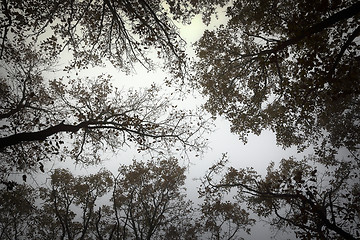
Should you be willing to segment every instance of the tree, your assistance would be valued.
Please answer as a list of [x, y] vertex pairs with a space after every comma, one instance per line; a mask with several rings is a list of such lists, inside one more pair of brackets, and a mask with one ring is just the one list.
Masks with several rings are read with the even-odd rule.
[[[301, 150], [312, 144], [331, 146], [336, 149], [346, 146], [358, 159], [359, 129], [359, 68], [359, 49], [358, 38], [360, 31], [359, 23], [360, 5], [359, 1], [318, 1], [314, 2], [302, 1], [255, 1], [239, 0], [232, 3], [227, 9], [228, 23], [212, 31], [206, 31], [196, 45], [199, 60], [194, 66], [195, 72], [194, 81], [208, 99], [205, 106], [214, 115], [219, 114], [228, 119], [232, 125], [231, 129], [245, 141], [249, 133], [259, 134], [265, 129], [272, 129], [276, 134], [277, 142], [284, 147], [295, 145]], [[317, 151], [323, 151], [320, 146]]]
[[201, 233], [191, 201], [186, 200], [184, 167], [180, 167], [176, 158], [145, 163], [135, 161], [130, 165], [122, 165], [116, 177], [108, 171], [103, 169], [96, 173], [86, 176], [74, 176], [68, 169], [57, 169], [52, 173], [50, 184], [36, 190], [26, 185], [17, 185], [10, 191], [2, 191], [0, 207], [2, 211], [0, 222], [2, 239], [19, 239], [23, 238], [36, 239], [161, 239], [168, 237], [175, 239], [198, 239]]
[[[0, 219], [1, 239], [69, 239], [100, 239], [94, 237], [96, 230], [104, 226], [96, 221], [99, 214], [95, 210], [99, 200], [110, 191], [113, 183], [113, 179], [111, 173], [102, 169], [98, 173], [86, 176], [74, 176], [68, 169], [56, 169], [52, 174], [49, 186], [37, 188], [32, 187], [26, 184], [18, 184], [11, 190], [5, 190], [1, 191], [1, 201], [0, 206], [2, 215]], [[103, 206], [104, 212], [106, 212], [106, 206]]]
[[56, 1], [5, 1], [1, 2], [4, 23], [1, 27], [2, 43], [0, 56], [6, 58], [8, 46], [16, 46], [29, 38], [33, 40], [41, 39], [45, 32], [51, 33], [49, 37], [45, 37], [43, 44], [48, 46], [55, 54], [61, 52], [67, 47], [73, 51], [73, 66], [83, 67], [90, 63], [98, 64], [103, 61], [103, 56], [119, 67], [128, 68], [128, 63], [138, 60], [146, 67], [151, 67], [150, 61], [145, 54], [149, 47], [159, 47], [159, 56], [172, 58], [174, 55], [180, 58], [183, 41], [177, 33], [174, 25], [166, 14], [160, 1], [131, 1], [119, 2], [110, 0], [98, 1], [64, 1], [60, 3]]
[[[262, 177], [252, 168], [236, 169], [232, 167], [225, 168], [227, 159], [223, 159], [211, 168], [204, 180], [203, 191], [205, 195], [222, 194], [229, 193], [232, 188], [237, 189], [237, 193], [233, 196], [237, 201], [246, 203], [249, 209], [259, 216], [269, 219], [272, 226], [279, 229], [292, 228], [299, 239], [357, 239], [360, 235], [359, 229], [360, 223], [359, 200], [359, 166], [350, 161], [340, 163], [337, 167], [329, 168], [316, 164], [319, 160], [306, 158], [300, 161], [293, 158], [282, 160], [276, 170], [274, 162], [268, 166], [266, 176]], [[217, 183], [214, 179], [215, 175], [222, 175]]]
[[36, 215], [37, 209], [35, 205], [36, 193], [32, 188], [26, 185], [18, 185], [17, 190], [13, 192], [5, 191], [0, 191], [0, 238], [5, 240], [6, 239], [18, 239], [29, 236], [31, 226], [36, 223]]
[[[5, 59], [11, 54], [8, 50], [26, 42], [30, 42], [45, 49], [50, 56], [55, 56], [67, 49], [72, 53], [73, 57], [70, 65], [66, 68], [85, 68], [90, 64], [98, 65], [108, 60], [116, 67], [126, 71], [131, 71], [133, 63], [140, 63], [149, 70], [154, 67], [153, 62], [148, 56], [149, 52], [154, 50], [158, 57], [166, 60], [169, 64], [163, 65], [182, 75], [184, 68], [185, 60], [184, 48], [185, 44], [172, 20], [188, 23], [195, 14], [203, 13], [204, 19], [208, 21], [215, 9], [213, 5], [209, 6], [203, 0], [190, 3], [176, 0], [161, 1], [133, 0], [120, 1], [110, 0], [95, 1], [91, 0], [81, 1], [77, 0], [55, 1], [46, 1], [42, 0], [28, 1], [2, 0], [1, 4], [0, 47], [0, 59]], [[223, 1], [213, 1], [217, 4]]]
[[[41, 198], [44, 202], [41, 213], [38, 215], [40, 224], [37, 225], [38, 233], [43, 234], [42, 239], [88, 239], [92, 236], [90, 231], [92, 220], [95, 216], [95, 210], [96, 202], [109, 191], [113, 183], [111, 173], [107, 171], [103, 170], [95, 174], [83, 177], [74, 177], [69, 170], [63, 169], [56, 169], [51, 176], [51, 184], [50, 188], [40, 188], [40, 194]], [[41, 222], [41, 218], [47, 221], [48, 222]], [[75, 210], [80, 210], [80, 214]]]
[[[0, 116], [3, 123], [0, 139], [2, 174], [4, 179], [8, 173], [38, 169], [44, 171], [43, 163], [57, 155], [62, 159], [69, 155], [76, 160], [87, 164], [100, 162], [101, 150], [108, 148], [114, 151], [132, 143], [140, 151], [167, 152], [176, 145], [183, 150], [191, 148], [198, 150], [203, 147], [201, 134], [206, 128], [206, 123], [197, 112], [183, 111], [171, 104], [172, 98], [160, 94], [160, 89], [156, 86], [140, 91], [129, 90], [126, 94], [111, 85], [111, 76], [101, 75], [92, 79], [88, 78], [62, 78], [48, 81], [43, 75], [43, 71], [48, 67], [42, 54], [27, 48], [20, 52], [13, 52], [14, 59], [4, 66], [6, 77], [1, 79], [1, 111]], [[194, 126], [190, 123], [194, 121]]]
[[[274, 227], [282, 229], [290, 226], [300, 239], [354, 239], [359, 237], [358, 188], [360, 159], [359, 146], [360, 142], [359, 133], [359, 69], [355, 66], [359, 65], [360, 3], [356, 1], [257, 1], [238, 0], [231, 3], [227, 10], [228, 23], [212, 31], [206, 31], [196, 45], [196, 50], [199, 61], [194, 64], [194, 83], [208, 99], [204, 107], [214, 115], [222, 115], [232, 123], [231, 129], [245, 142], [250, 133], [259, 135], [264, 129], [271, 129], [276, 135], [277, 143], [285, 147], [296, 146], [300, 152], [310, 146], [314, 148], [314, 154], [302, 160], [283, 159], [276, 170], [274, 163], [269, 166], [266, 176], [259, 176], [254, 169], [242, 169], [228, 168], [219, 182], [215, 182], [215, 176], [225, 169], [223, 161], [210, 169], [205, 181], [204, 194], [227, 193], [234, 188], [238, 190], [234, 197], [240, 202], [246, 202], [251, 210], [259, 216], [272, 219], [271, 223]], [[337, 153], [345, 148], [348, 156]]]
[[[123, 239], [129, 238], [134, 239], [163, 239], [166, 234], [168, 237], [171, 232], [177, 232], [185, 226], [187, 229], [180, 234], [185, 235], [191, 233], [188, 237], [193, 240], [196, 235], [191, 226], [192, 218], [191, 212], [193, 211], [191, 201], [185, 199], [184, 187], [185, 181], [185, 168], [179, 166], [176, 159], [172, 158], [165, 160], [160, 160], [158, 163], [152, 162], [143, 163], [134, 161], [130, 166], [122, 166], [119, 170], [119, 174], [115, 181], [115, 185], [112, 200], [118, 225], [122, 225], [127, 231], [123, 233]], [[125, 237], [125, 233], [130, 234]]]
[[201, 192], [200, 196], [205, 196], [204, 202], [200, 204], [201, 214], [201, 222], [203, 231], [210, 234], [208, 239], [217, 239], [215, 240], [225, 239], [229, 240], [234, 239], [244, 239], [243, 237], [239, 237], [239, 231], [242, 230], [246, 233], [250, 235], [250, 227], [254, 224], [255, 220], [250, 218], [248, 212], [241, 207], [239, 203], [230, 201], [225, 199], [223, 194], [219, 194], [219, 192], [211, 192], [207, 191]]
[[[47, 72], [54, 69], [60, 54], [67, 49], [72, 59], [70, 63], [64, 66], [64, 70], [80, 69], [92, 66], [99, 66], [108, 61], [118, 68], [128, 72], [137, 61], [150, 70], [153, 66], [145, 52], [157, 49], [158, 55], [170, 61], [174, 64], [166, 64], [182, 71], [184, 62], [183, 41], [178, 34], [177, 30], [170, 17], [171, 13], [174, 19], [186, 21], [202, 9], [201, 4], [191, 7], [186, 3], [171, 1], [166, 4], [159, 1], [124, 1], [120, 3], [112, 0], [96, 1], [65, 1], [61, 3], [49, 1], [13, 1], [3, 0], [2, 4], [1, 47], [0, 101], [1, 105], [0, 116], [2, 122], [0, 139], [1, 159], [1, 182], [10, 186], [10, 182], [5, 180], [9, 174], [18, 171], [25, 172], [36, 169], [44, 170], [44, 163], [55, 155], [72, 156], [75, 160], [87, 163], [99, 161], [99, 152], [108, 146], [114, 150], [136, 141], [139, 151], [150, 149], [161, 153], [179, 143], [187, 147], [201, 148], [201, 139], [194, 136], [204, 130], [205, 122], [200, 119], [199, 126], [191, 130], [188, 123], [195, 120], [197, 114], [175, 109], [170, 103], [172, 99], [158, 94], [160, 88], [156, 87], [141, 92], [135, 91], [127, 93], [128, 98], [123, 97], [124, 93], [110, 86], [110, 76], [101, 75], [92, 79], [83, 79], [63, 76], [56, 80], [48, 80]], [[88, 149], [92, 155], [87, 157], [84, 149]], [[67, 144], [68, 138], [72, 138], [71, 145]]]

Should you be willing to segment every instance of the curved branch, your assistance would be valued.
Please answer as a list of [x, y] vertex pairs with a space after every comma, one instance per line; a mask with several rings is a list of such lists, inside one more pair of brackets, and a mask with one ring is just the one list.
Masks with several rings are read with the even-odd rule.
[[337, 58], [336, 58], [332, 67], [329, 72], [329, 75], [332, 76], [334, 74], [335, 70], [341, 59], [346, 50], [350, 45], [353, 41], [354, 39], [360, 35], [360, 27], [359, 25], [349, 37], [345, 43], [341, 48], [339, 54], [338, 52]]
[[240, 187], [246, 189], [246, 190], [251, 192], [260, 197], [279, 199], [298, 199], [308, 204], [311, 208], [311, 212], [317, 216], [328, 229], [332, 230], [344, 238], [344, 239], [355, 240], [356, 238], [354, 237], [349, 233], [344, 230], [335, 223], [330, 222], [322, 208], [317, 205], [314, 201], [301, 194], [296, 193], [296, 194], [287, 193], [283, 193], [265, 192], [258, 190], [241, 183], [234, 183], [232, 184], [227, 184], [211, 185], [214, 187]]
[[170, 37], [168, 32], [165, 28], [163, 23], [162, 22], [157, 16], [153, 9], [149, 5], [146, 1], [142, 0], [140, 0], [141, 4], [147, 8], [153, 17], [156, 22], [163, 32], [166, 38], [168, 46], [169, 46], [171, 50], [175, 55], [178, 58], [180, 58], [174, 47], [174, 46], [171, 41], [171, 37]]
[[301, 41], [307, 37], [320, 32], [327, 28], [328, 28], [339, 22], [343, 20], [348, 19], [360, 13], [360, 0], [349, 7], [340, 11], [318, 23], [315, 24], [309, 28], [303, 30], [299, 34], [294, 37], [281, 42], [272, 48], [263, 50], [257, 53], [244, 54], [240, 54], [238, 58], [257, 57], [269, 54], [275, 53], [284, 49]]

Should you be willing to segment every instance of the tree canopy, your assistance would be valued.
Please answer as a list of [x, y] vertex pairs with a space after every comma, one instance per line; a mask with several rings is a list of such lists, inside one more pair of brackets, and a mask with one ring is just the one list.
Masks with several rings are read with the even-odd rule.
[[27, 171], [31, 169], [39, 169], [44, 172], [43, 163], [54, 158], [57, 154], [60, 161], [69, 156], [76, 161], [87, 164], [100, 162], [101, 154], [106, 148], [115, 151], [128, 145], [136, 148], [140, 151], [149, 151], [155, 153], [167, 153], [177, 146], [183, 152], [187, 149], [200, 150], [204, 147], [204, 140], [201, 136], [207, 125], [206, 120], [198, 113], [179, 109], [171, 103], [171, 97], [160, 94], [160, 89], [155, 85], [148, 89], [123, 91], [111, 86], [111, 76], [103, 75], [92, 78], [72, 78], [61, 77], [60, 79], [48, 80], [41, 75], [41, 70], [36, 63], [43, 61], [39, 55], [30, 51], [18, 53], [23, 61], [15, 61], [11, 64], [5, 65], [6, 78], [1, 79], [2, 92], [1, 99], [1, 118], [4, 122], [0, 137], [2, 176], [5, 177], [14, 170]]
[[359, 235], [359, 171], [360, 167], [359, 108], [359, 71], [360, 1], [255, 1], [239, 0], [229, 4], [226, 13], [228, 19], [227, 23], [213, 30], [206, 30], [200, 40], [195, 44], [198, 61], [194, 63], [193, 84], [200, 88], [207, 100], [205, 108], [215, 115], [223, 116], [231, 122], [231, 128], [245, 143], [249, 134], [259, 135], [266, 129], [272, 130], [276, 135], [277, 143], [285, 148], [295, 146], [301, 152], [306, 149], [314, 149], [312, 154], [302, 159], [291, 158], [281, 160], [278, 166], [274, 163], [269, 164], [266, 176], [259, 175], [254, 168], [237, 168], [225, 165], [225, 157], [211, 168], [205, 177], [201, 193], [205, 196], [231, 194], [235, 188], [237, 192], [233, 197], [235, 202], [245, 202], [250, 210], [260, 217], [269, 219], [271, 225], [278, 229], [292, 228], [299, 239], [357, 239]]
[[[0, 19], [0, 182], [7, 187], [0, 190], [0, 238], [75, 239], [237, 239], [248, 233], [255, 222], [252, 213], [269, 221], [270, 225], [281, 230], [292, 229], [299, 239], [359, 239], [360, 218], [359, 179], [360, 159], [359, 98], [359, 70], [360, 2], [356, 0], [315, 1], [253, 0], [202, 0], [192, 1], [100, 0], [30, 1], [2, 0]], [[180, 166], [174, 155], [179, 151], [186, 154], [188, 150], [203, 151], [205, 144], [203, 133], [210, 129], [203, 112], [182, 110], [173, 103], [176, 94], [162, 95], [158, 85], [142, 90], [122, 90], [113, 86], [113, 77], [106, 73], [85, 77], [77, 74], [87, 68], [111, 65], [128, 74], [139, 64], [150, 71], [159, 65], [151, 56], [158, 57], [171, 76], [165, 83], [184, 83], [190, 75], [190, 86], [199, 89], [207, 99], [205, 109], [215, 116], [221, 115], [231, 122], [231, 130], [245, 142], [249, 133], [258, 135], [270, 128], [276, 135], [277, 143], [285, 148], [295, 146], [300, 152], [308, 148], [314, 148], [313, 154], [300, 159], [293, 157], [269, 165], [265, 176], [259, 175], [254, 169], [227, 167], [225, 155], [221, 161], [210, 168], [199, 190], [202, 201], [197, 208], [187, 199], [184, 187], [186, 168]], [[151, 161], [121, 165], [116, 176], [106, 170], [87, 176], [76, 176], [66, 169], [51, 170], [50, 182], [38, 189], [11, 181], [11, 174], [20, 174], [24, 183], [33, 171], [45, 172], [47, 161], [70, 159], [86, 164], [99, 163], [106, 150], [116, 151], [127, 146], [150, 153]], [[226, 7], [227, 22], [213, 30], [206, 30], [195, 46], [196, 56], [189, 70], [185, 44], [174, 22], [189, 23], [196, 14], [201, 14], [205, 24], [209, 24], [218, 7]], [[63, 71], [54, 78], [50, 77], [49, 71], [60, 72], [58, 63]]]
[[[221, 206], [217, 202], [207, 201], [206, 208], [212, 205], [211, 211], [198, 210], [190, 200], [186, 199], [185, 184], [185, 167], [180, 167], [176, 158], [147, 161], [147, 163], [136, 161], [129, 165], [121, 165], [116, 176], [104, 168], [97, 173], [84, 176], [75, 176], [67, 169], [57, 169], [52, 172], [49, 183], [37, 192], [28, 185], [17, 185], [13, 191], [0, 191], [0, 209], [2, 213], [0, 217], [0, 239], [18, 239], [22, 238], [35, 239], [135, 239], [202, 239], [215, 231], [209, 226], [217, 225], [221, 226], [224, 222], [214, 219], [214, 213], [220, 213], [226, 218], [231, 215], [229, 221], [234, 220], [232, 227], [236, 228], [235, 234], [242, 228], [248, 232], [247, 227], [252, 221], [248, 222], [247, 215], [235, 208], [228, 208], [226, 204]], [[221, 234], [229, 236], [234, 235], [234, 231], [224, 228]]]
[[140, 63], [147, 69], [153, 69], [153, 62], [148, 54], [151, 50], [160, 58], [164, 59], [168, 64], [164, 65], [174, 73], [183, 74], [185, 61], [185, 55], [184, 50], [185, 42], [179, 34], [176, 26], [173, 21], [179, 21], [188, 24], [194, 15], [201, 13], [205, 21], [209, 21], [211, 15], [214, 11], [217, 4], [222, 4], [222, 1], [214, 1], [215, 5], [204, 4], [203, 0], [190, 3], [176, 0], [161, 1], [133, 0], [120, 1], [110, 0], [95, 1], [91, 0], [81, 1], [77, 0], [55, 1], [45, 1], [41, 0], [31, 1], [3, 0], [1, 4], [0, 47], [0, 59], [5, 59], [11, 54], [10, 49], [21, 45], [25, 42], [38, 46], [47, 51], [46, 55], [55, 57], [66, 49], [72, 54], [71, 62], [66, 69], [79, 68], [86, 68], [90, 65], [98, 65], [108, 60], [116, 67], [125, 71], [131, 71], [134, 63]]
[[358, 38], [360, 31], [359, 25], [360, 5], [359, 1], [318, 1], [314, 2], [302, 1], [245, 1], [236, 1], [227, 8], [228, 23], [212, 31], [206, 31], [196, 45], [198, 60], [194, 67], [196, 71], [194, 79], [208, 100], [205, 107], [212, 113], [222, 115], [232, 122], [232, 131], [238, 134], [242, 140], [246, 141], [246, 137], [249, 133], [260, 134], [263, 129], [271, 129], [276, 133], [277, 141], [280, 145], [287, 147], [295, 145], [301, 150], [308, 146], [322, 141], [336, 148], [345, 147], [358, 155], [359, 133], [359, 67], [359, 49]]
[[356, 163], [348, 162], [342, 162], [336, 167], [325, 168], [317, 163], [316, 159], [308, 157], [298, 161], [294, 158], [282, 159], [276, 169], [274, 161], [268, 166], [266, 176], [260, 176], [255, 169], [249, 168], [236, 169], [231, 166], [227, 166], [227, 159], [225, 155], [222, 160], [210, 168], [205, 178], [201, 192], [203, 196], [228, 195], [233, 187], [237, 190], [234, 196], [235, 202], [246, 203], [247, 209], [259, 216], [269, 220], [269, 224], [275, 228], [286, 231], [290, 227], [299, 239], [357, 239], [360, 235], [359, 228], [360, 224], [359, 211], [360, 202], [359, 195], [359, 168]]
[[[163, 57], [181, 56], [182, 42], [171, 20], [167, 15], [160, 1], [131, 1], [119, 2], [110, 0], [98, 1], [64, 1], [60, 2], [54, 1], [2, 1], [3, 23], [1, 27], [2, 42], [1, 55], [4, 59], [8, 55], [7, 48], [23, 42], [28, 38], [32, 41], [40, 40], [42, 45], [55, 55], [67, 48], [73, 52], [73, 66], [84, 67], [89, 63], [98, 64], [102, 62], [103, 58], [107, 58], [118, 67], [129, 68], [129, 63], [135, 60], [141, 61], [145, 66], [149, 67], [150, 60], [145, 55], [146, 49], [151, 46], [158, 47], [162, 52]], [[175, 10], [180, 9], [180, 3], [176, 3], [177, 8], [173, 7], [169, 10], [179, 17]]]
[[[147, 55], [156, 50], [159, 57], [172, 62], [164, 66], [173, 66], [181, 72], [185, 62], [183, 50], [185, 43], [178, 34], [172, 18], [186, 21], [199, 11], [201, 7], [193, 7], [191, 11], [184, 11], [190, 7], [185, 3], [174, 1], [166, 3], [159, 1], [131, 1], [119, 2], [110, 0], [100, 1], [64, 1], [60, 3], [56, 1], [2, 1], [1, 49], [0, 53], [1, 69], [0, 80], [1, 90], [0, 103], [0, 118], [2, 122], [0, 139], [1, 159], [1, 182], [13, 186], [5, 180], [10, 173], [38, 169], [44, 172], [44, 162], [55, 158], [62, 159], [69, 157], [86, 164], [99, 162], [102, 151], [107, 148], [115, 150], [134, 143], [139, 151], [149, 150], [153, 152], [162, 153], [168, 152], [171, 148], [183, 151], [190, 148], [198, 150], [204, 146], [200, 134], [207, 128], [201, 114], [179, 109], [172, 102], [174, 97], [161, 95], [159, 86], [153, 86], [148, 89], [124, 92], [112, 86], [112, 76], [105, 74], [90, 77], [74, 76], [80, 69], [97, 66], [110, 62], [118, 69], [129, 72], [135, 63], [140, 63], [149, 70], [155, 66]], [[56, 80], [49, 78], [49, 72], [58, 70], [57, 62], [62, 61], [63, 53], [69, 58]]]

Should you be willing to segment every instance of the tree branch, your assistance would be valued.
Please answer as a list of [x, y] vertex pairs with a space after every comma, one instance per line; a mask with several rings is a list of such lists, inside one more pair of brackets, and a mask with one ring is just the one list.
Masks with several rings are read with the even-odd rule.
[[18, 133], [5, 137], [0, 138], [0, 149], [18, 144], [22, 142], [38, 141], [42, 141], [46, 139], [48, 137], [57, 133], [62, 132], [70, 132], [75, 133], [80, 129], [88, 126], [88, 125], [92, 123], [88, 121], [81, 123], [77, 125], [68, 125], [63, 123], [63, 122], [59, 124], [40, 131], [34, 132], [30, 132]]
[[326, 213], [325, 214], [320, 205], [319, 207], [315, 202], [301, 194], [295, 193], [297, 194], [280, 193], [268, 192], [264, 192], [253, 188], [241, 183], [226, 184], [212, 185], [210, 184], [211, 186], [216, 187], [240, 187], [246, 189], [246, 190], [254, 193], [258, 196], [261, 197], [277, 199], [299, 199], [304, 202], [310, 205], [311, 209], [311, 212], [317, 216], [327, 228], [332, 230], [344, 238], [344, 239], [355, 240], [356, 238], [354, 237], [349, 233], [345, 231], [340, 227], [337, 226], [335, 222], [331, 223], [327, 218]]
[[310, 36], [314, 34], [322, 31], [343, 20], [348, 19], [360, 13], [360, 0], [349, 7], [340, 11], [320, 22], [314, 25], [309, 28], [305, 29], [299, 34], [294, 37], [281, 42], [272, 48], [263, 50], [257, 53], [247, 54], [241, 54], [238, 58], [257, 57], [277, 52], [284, 49], [289, 46], [293, 45]]
[[7, 2], [6, 0], [2, 0], [2, 8], [3, 12], [5, 15], [9, 22], [9, 23], [2, 26], [0, 27], [4, 28], [4, 33], [2, 37], [3, 38], [2, 40], [0, 54], [0, 59], [2, 59], [3, 52], [5, 48], [5, 42], [7, 38], [8, 30], [9, 32], [9, 27], [10, 27], [12, 23], [12, 19], [10, 13]]
[[341, 59], [346, 50], [350, 45], [353, 41], [354, 39], [360, 35], [360, 26], [358, 26], [349, 37], [345, 43], [340, 50], [340, 51], [337, 56], [337, 57], [334, 62], [332, 67], [329, 72], [329, 75], [332, 76], [334, 74], [335, 70]]

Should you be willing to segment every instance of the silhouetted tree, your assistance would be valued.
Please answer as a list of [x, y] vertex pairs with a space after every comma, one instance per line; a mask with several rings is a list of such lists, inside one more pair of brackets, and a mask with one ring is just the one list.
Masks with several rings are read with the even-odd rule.
[[[111, 173], [107, 171], [103, 170], [95, 174], [87, 176], [81, 176], [77, 177], [73, 176], [69, 170], [61, 169], [56, 169], [51, 176], [51, 186], [48, 188], [40, 188], [40, 194], [41, 198], [44, 202], [39, 215], [39, 223], [37, 227], [38, 234], [46, 234], [41, 237], [46, 240], [50, 238], [57, 239], [88, 239], [92, 237], [90, 229], [91, 227], [92, 219], [96, 217], [95, 211], [95, 207], [99, 198], [108, 193], [113, 183]], [[56, 231], [57, 235], [52, 234]], [[42, 221], [43, 218], [46, 222]]]
[[249, 133], [260, 134], [265, 128], [275, 132], [278, 144], [287, 147], [295, 145], [301, 150], [312, 144], [318, 144], [318, 151], [323, 151], [322, 146], [337, 148], [345, 147], [359, 158], [358, 145], [360, 141], [359, 116], [359, 95], [360, 91], [359, 70], [359, 49], [358, 38], [360, 31], [359, 23], [360, 5], [359, 1], [255, 1], [239, 0], [232, 3], [227, 9], [228, 23], [212, 31], [205, 31], [202, 37], [196, 44], [198, 61], [195, 65], [194, 81], [208, 99], [205, 106], [214, 115], [222, 115], [232, 123], [231, 129], [245, 141]]
[[[247, 204], [248, 208], [261, 217], [270, 218], [270, 224], [275, 228], [284, 230], [288, 228], [293, 229], [299, 239], [357, 239], [359, 235], [360, 218], [359, 211], [360, 204], [359, 193], [359, 166], [351, 162], [342, 162], [336, 167], [326, 168], [317, 164], [318, 160], [307, 158], [299, 161], [292, 158], [282, 160], [276, 170], [274, 162], [268, 166], [266, 176], [262, 177], [253, 168], [237, 169], [230, 167], [226, 168], [226, 157], [209, 169], [208, 173], [204, 179], [204, 185], [202, 189], [202, 195], [228, 194], [233, 189], [237, 190], [233, 197], [238, 202]], [[213, 180], [220, 175], [219, 181]]]
[[6, 178], [9, 173], [37, 169], [44, 171], [42, 162], [52, 159], [56, 154], [60, 160], [68, 156], [87, 164], [100, 162], [100, 152], [107, 148], [115, 150], [135, 142], [138, 151], [166, 152], [176, 145], [184, 151], [189, 148], [200, 150], [203, 146], [203, 140], [200, 135], [206, 128], [206, 121], [201, 119], [201, 115], [195, 112], [184, 111], [171, 104], [172, 98], [161, 95], [159, 87], [155, 86], [139, 91], [121, 91], [111, 85], [111, 76], [101, 74], [97, 77], [89, 78], [63, 78], [52, 80], [47, 80], [42, 73], [51, 63], [39, 53], [24, 47], [22, 52], [13, 52], [14, 58], [4, 66], [6, 77], [0, 79], [1, 89], [0, 106], [0, 117], [3, 123], [0, 134], [1, 164], [2, 177]]
[[[209, 192], [201, 192], [201, 195], [205, 197], [204, 202], [200, 204], [201, 218], [201, 227], [205, 233], [208, 233], [209, 235], [207, 239], [212, 239], [216, 240], [225, 239], [229, 240], [234, 239], [246, 239], [242, 237], [244, 232], [250, 234], [251, 227], [255, 222], [255, 220], [250, 218], [248, 211], [242, 208], [238, 202], [232, 202], [224, 199], [224, 194], [220, 194], [216, 191], [214, 195]], [[242, 230], [243, 232], [239, 232]]]
[[186, 199], [186, 193], [184, 188], [185, 180], [185, 167], [180, 167], [176, 159], [171, 158], [167, 160], [152, 161], [146, 163], [134, 161], [131, 165], [121, 165], [116, 177], [108, 171], [103, 169], [94, 174], [83, 176], [74, 176], [68, 169], [55, 169], [51, 176], [51, 180], [48, 185], [37, 189], [25, 185], [16, 185], [12, 191], [2, 191], [0, 197], [1, 201], [0, 232], [2, 239], [65, 239], [69, 240], [76, 239], [164, 239], [169, 236], [173, 239], [198, 239], [203, 232], [195, 209], [191, 201]]
[[172, 20], [188, 23], [194, 15], [200, 12], [204, 15], [204, 20], [209, 21], [210, 15], [215, 9], [213, 5], [208, 6], [203, 0], [190, 3], [185, 1], [171, 0], [166, 1], [128, 0], [124, 1], [108, 0], [95, 1], [91, 0], [81, 1], [77, 0], [53, 1], [47, 1], [41, 0], [29, 1], [2, 0], [1, 5], [0, 46], [0, 59], [6, 59], [11, 53], [11, 49], [25, 42], [30, 42], [46, 49], [48, 55], [56, 56], [67, 48], [72, 55], [71, 64], [65, 68], [70, 69], [74, 67], [81, 68], [86, 67], [90, 64], [98, 65], [107, 60], [118, 68], [127, 71], [131, 70], [133, 63], [139, 62], [148, 69], [153, 69], [153, 62], [148, 56], [149, 51], [155, 50], [158, 57], [168, 61], [167, 67], [181, 74], [184, 66], [185, 57], [184, 50], [185, 42], [178, 33], [178, 29]]
[[[101, 75], [92, 79], [61, 76], [58, 80], [48, 80], [47, 72], [54, 69], [60, 55], [66, 48], [71, 62], [65, 65], [64, 70], [80, 69], [92, 66], [101, 66], [105, 61], [109, 61], [119, 69], [129, 71], [134, 63], [139, 62], [149, 69], [154, 67], [145, 52], [156, 49], [159, 56], [173, 62], [165, 65], [182, 71], [184, 62], [183, 43], [171, 18], [186, 21], [202, 9], [201, 5], [191, 6], [186, 3], [171, 1], [165, 3], [158, 1], [88, 1], [17, 1], [3, 0], [1, 4], [2, 18], [1, 31], [0, 118], [2, 122], [0, 137], [1, 161], [1, 181], [10, 186], [6, 179], [9, 174], [18, 171], [26, 172], [30, 169], [39, 169], [44, 172], [44, 161], [53, 159], [54, 155], [70, 156], [85, 163], [99, 162], [99, 152], [107, 148], [118, 149], [133, 142], [137, 143], [139, 151], [150, 149], [159, 152], [164, 152], [181, 141], [182, 146], [201, 148], [201, 139], [194, 136], [203, 130], [204, 121], [200, 120], [199, 125], [191, 131], [189, 122], [195, 119], [197, 114], [178, 110], [170, 103], [171, 99], [165, 96], [160, 96], [158, 86], [142, 91], [121, 92], [110, 85], [110, 76]], [[90, 152], [92, 157], [86, 157]]]
[[[205, 181], [204, 194], [226, 193], [235, 187], [238, 191], [235, 197], [239, 202], [245, 202], [258, 216], [272, 219], [271, 224], [280, 229], [291, 227], [300, 239], [354, 239], [359, 237], [359, 170], [360, 162], [359, 95], [360, 91], [359, 70], [359, 33], [360, 1], [253, 1], [241, 0], [230, 3], [227, 9], [228, 22], [212, 31], [205, 31], [202, 37], [196, 44], [196, 50], [199, 61], [194, 64], [194, 85], [198, 87], [208, 99], [204, 107], [214, 115], [222, 115], [232, 123], [231, 129], [245, 142], [250, 133], [259, 135], [264, 129], [271, 129], [276, 135], [277, 143], [285, 147], [296, 146], [300, 152], [310, 146], [314, 148], [314, 154], [300, 161], [293, 158], [282, 160], [278, 169], [271, 163], [266, 176], [262, 177], [252, 169], [242, 169], [228, 168], [219, 182], [214, 181], [215, 177], [224, 166], [222, 162], [210, 169]], [[339, 149], [348, 154], [338, 155]]]
[[169, 159], [167, 160], [160, 160], [160, 162], [148, 162], [146, 163], [134, 161], [130, 166], [122, 166], [119, 170], [119, 174], [115, 181], [115, 186], [112, 201], [113, 201], [116, 218], [119, 222], [127, 231], [129, 235], [127, 237], [133, 239], [163, 239], [164, 234], [172, 227], [183, 230], [183, 226], [190, 227], [189, 224], [194, 216], [191, 201], [185, 199], [186, 196], [184, 191], [185, 177], [185, 168], [179, 166], [176, 159]]
[[10, 239], [8, 240], [26, 238], [31, 236], [31, 227], [37, 222], [36, 217], [37, 209], [35, 203], [35, 199], [37, 198], [36, 191], [30, 187], [26, 185], [18, 185], [15, 192], [7, 191], [0, 191], [0, 239]]

